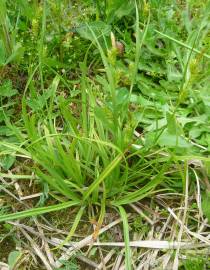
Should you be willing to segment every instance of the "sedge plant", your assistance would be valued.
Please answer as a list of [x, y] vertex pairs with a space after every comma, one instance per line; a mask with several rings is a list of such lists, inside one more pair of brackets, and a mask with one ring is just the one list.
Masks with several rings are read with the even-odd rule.
[[[44, 90], [42, 67], [43, 69], [42, 54], [39, 58], [39, 64], [34, 70], [28, 81], [22, 100], [22, 114], [23, 124], [22, 128], [14, 127], [7, 118], [7, 126], [12, 129], [19, 141], [19, 145], [6, 142], [0, 143], [5, 149], [4, 154], [14, 154], [18, 157], [29, 159], [32, 165], [28, 169], [34, 172], [38, 180], [49, 185], [49, 194], [57, 203], [53, 205], [0, 216], [0, 221], [7, 221], [46, 213], [70, 207], [78, 207], [78, 211], [72, 227], [66, 240], [70, 240], [76, 230], [84, 211], [90, 207], [95, 206], [101, 210], [98, 219], [98, 226], [102, 225], [107, 206], [119, 211], [123, 221], [126, 249], [126, 269], [131, 269], [131, 260], [129, 242], [129, 227], [126, 212], [123, 206], [140, 200], [153, 193], [156, 187], [167, 180], [167, 172], [170, 166], [170, 158], [166, 156], [156, 155], [155, 159], [147, 155], [149, 150], [142, 147], [136, 150], [133, 146], [135, 142], [134, 131], [137, 123], [129, 107], [131, 103], [130, 99], [136, 76], [138, 60], [140, 56], [142, 43], [147, 31], [149, 19], [142, 35], [138, 34], [139, 26], [138, 10], [136, 7], [136, 54], [130, 89], [121, 89], [118, 84], [114, 62], [110, 60], [110, 54], [106, 54], [108, 50], [103, 48], [95, 34], [90, 28], [94, 42], [101, 56], [106, 75], [103, 79], [103, 85], [98, 85], [88, 77], [87, 58], [81, 64], [80, 99], [62, 97], [57, 94], [60, 82], [60, 75], [55, 77], [48, 89]], [[50, 91], [51, 95], [46, 102], [45, 110], [41, 115], [28, 110], [27, 95], [28, 88], [34, 75], [38, 70], [42, 81], [42, 91]], [[43, 44], [43, 35], [41, 35], [41, 44]], [[44, 30], [45, 16], [42, 23]]]

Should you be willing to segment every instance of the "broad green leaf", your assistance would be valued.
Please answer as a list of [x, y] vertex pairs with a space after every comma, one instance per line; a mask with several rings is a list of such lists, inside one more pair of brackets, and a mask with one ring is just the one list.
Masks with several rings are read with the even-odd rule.
[[133, 2], [129, 0], [108, 0], [107, 3], [107, 11], [106, 9], [107, 17], [107, 21], [110, 23], [117, 19], [119, 19], [123, 17], [124, 16], [128, 16], [135, 8], [135, 6]]
[[57, 60], [56, 58], [51, 58], [47, 57], [43, 59], [43, 63], [50, 67], [59, 68], [67, 68], [70, 67], [66, 64]]
[[41, 97], [40, 95], [35, 98], [30, 98], [27, 102], [28, 105], [32, 110], [36, 112], [42, 110], [46, 104], [46, 100], [43, 94]]
[[166, 129], [160, 136], [158, 140], [158, 144], [161, 146], [173, 147], [188, 148], [191, 146], [184, 138], [180, 136], [175, 134], [170, 134]]
[[11, 168], [14, 163], [16, 159], [15, 156], [9, 155], [3, 155], [5, 156], [0, 156], [0, 167], [1, 167], [5, 170], [7, 170]]
[[209, 89], [202, 89], [202, 92], [201, 90], [200, 95], [205, 106], [208, 107], [209, 110], [210, 104], [210, 96]]
[[48, 100], [53, 97], [57, 88], [59, 82], [59, 78], [56, 76], [53, 81], [52, 85], [47, 89], [46, 89], [42, 95], [37, 94], [37, 96], [36, 97], [32, 97], [28, 100], [27, 101], [27, 105], [31, 107], [32, 110], [36, 112], [42, 110], [46, 105]]
[[23, 254], [19, 251], [14, 251], [10, 252], [10, 253], [8, 257], [8, 261], [9, 269], [12, 270], [13, 270], [16, 264], [21, 257], [22, 255]]
[[201, 127], [198, 127], [194, 126], [196, 127], [192, 127], [189, 132], [190, 139], [191, 138], [195, 139], [199, 137], [200, 137], [200, 135], [206, 130]]
[[[79, 27], [76, 29], [78, 33], [79, 33], [82, 38], [87, 39], [92, 41], [96, 41], [95, 40], [96, 37], [97, 38], [109, 35], [111, 31], [111, 27], [103, 22], [101, 21], [96, 21], [98, 22], [94, 22], [87, 24], [89, 25], [83, 25]], [[95, 35], [95, 37], [94, 38], [93, 32]]]
[[129, 92], [127, 88], [124, 87], [116, 89], [116, 103], [117, 103], [116, 105], [120, 108], [122, 106], [123, 106], [128, 103], [129, 96]]
[[205, 192], [202, 196], [202, 209], [204, 214], [208, 219], [209, 223], [210, 221], [210, 206], [209, 208], [210, 204], [210, 192], [206, 193]]
[[16, 61], [16, 62], [20, 61], [20, 60], [24, 53], [25, 48], [23, 47], [21, 43], [17, 43], [14, 47], [12, 53], [8, 58], [9, 59], [7, 59], [5, 64], [9, 64], [11, 62]]
[[34, 19], [34, 17], [36, 13], [36, 9], [38, 9], [38, 4], [37, 7], [36, 7], [35, 3], [26, 1], [24, 0], [16, 0], [18, 4], [21, 11], [21, 13], [22, 15], [28, 17], [26, 18], [30, 20]]
[[181, 130], [176, 118], [176, 116], [174, 114], [170, 113], [167, 112], [166, 115], [167, 123], [167, 127], [168, 133], [173, 134], [179, 135], [181, 134]]
[[19, 92], [15, 89], [13, 89], [12, 82], [9, 80], [5, 80], [7, 81], [4, 81], [2, 85], [0, 87], [0, 96], [5, 97], [10, 97], [15, 95]]

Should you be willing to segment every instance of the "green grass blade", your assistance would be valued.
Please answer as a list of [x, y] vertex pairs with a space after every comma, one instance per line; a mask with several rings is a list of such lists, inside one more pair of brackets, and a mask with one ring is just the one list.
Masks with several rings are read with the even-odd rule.
[[3, 215], [0, 216], [0, 222], [8, 221], [18, 219], [34, 216], [43, 214], [51, 212], [56, 211], [70, 207], [80, 204], [79, 203], [78, 201], [70, 201], [68, 202], [67, 202], [55, 205], [31, 209], [15, 213], [14, 213]]
[[192, 50], [192, 51], [202, 55], [207, 58], [210, 59], [210, 55], [207, 54], [202, 52], [203, 51], [201, 51], [186, 44], [185, 43], [178, 40], [172, 37], [161, 32], [157, 30], [153, 30], [157, 33], [170, 40], [173, 41], [179, 45], [180, 45], [190, 50]]
[[41, 88], [43, 92], [44, 90], [44, 86], [43, 71], [43, 67], [44, 49], [45, 34], [46, 30], [46, 17], [47, 1], [44, 0], [43, 2], [42, 25], [41, 29], [40, 38], [38, 44], [38, 49], [39, 67], [40, 78], [41, 84]]
[[116, 200], [113, 203], [113, 205], [121, 205], [135, 202], [149, 195], [152, 190], [159, 184], [163, 181], [163, 178], [166, 167], [166, 164], [159, 173], [147, 184], [141, 188], [133, 192], [129, 192], [126, 196], [125, 194], [122, 199]]
[[30, 152], [29, 152], [26, 150], [20, 147], [15, 144], [3, 141], [1, 143], [0, 141], [0, 146], [3, 146], [14, 151], [24, 155], [25, 156], [29, 159], [31, 158], [31, 156]]
[[123, 158], [123, 154], [118, 154], [114, 160], [110, 163], [100, 175], [89, 187], [87, 191], [85, 193], [83, 198], [84, 202], [94, 190], [95, 188], [99, 186], [99, 185], [113, 170], [119, 163], [122, 159]]
[[14, 175], [10, 173], [8, 174], [4, 173], [0, 173], [0, 177], [11, 179], [27, 179], [31, 180], [33, 176], [31, 175], [18, 175], [16, 174]]
[[148, 29], [150, 21], [150, 12], [147, 21], [147, 23], [143, 31], [142, 39], [140, 36], [139, 21], [139, 15], [137, 3], [136, 4], [136, 39], [136, 43], [135, 56], [134, 69], [132, 75], [130, 89], [130, 95], [131, 95], [135, 82], [137, 73], [138, 71], [139, 60], [142, 46], [146, 36]]
[[46, 182], [57, 191], [58, 191], [63, 195], [70, 199], [74, 200], [79, 201], [79, 199], [75, 192], [71, 190], [71, 189], [57, 173], [56, 170], [55, 170], [48, 168], [46, 169], [49, 171], [50, 175], [48, 175], [39, 170], [38, 168], [36, 172], [37, 174], [41, 180]]
[[82, 206], [79, 211], [78, 211], [74, 221], [72, 225], [71, 229], [69, 233], [63, 242], [61, 244], [60, 243], [58, 247], [55, 248], [58, 249], [62, 247], [68, 242], [70, 241], [76, 230], [79, 223], [84, 212], [85, 208], [86, 207]]
[[124, 241], [125, 241], [125, 258], [126, 270], [132, 270], [131, 255], [131, 251], [129, 237], [129, 227], [128, 222], [127, 215], [123, 207], [119, 206], [118, 208], [123, 222]]

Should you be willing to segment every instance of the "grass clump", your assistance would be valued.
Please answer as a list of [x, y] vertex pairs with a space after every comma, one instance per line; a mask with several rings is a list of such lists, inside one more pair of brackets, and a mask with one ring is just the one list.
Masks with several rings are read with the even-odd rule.
[[[206, 124], [209, 119], [208, 85], [209, 81], [209, 43], [207, 38], [209, 34], [209, 4], [204, 1], [199, 7], [192, 1], [188, 3], [172, 3], [165, 1], [136, 1], [94, 1], [94, 6], [90, 5], [90, 1], [82, 1], [75, 4], [74, 1], [8, 2], [2, 1], [0, 57], [1, 71], [5, 76], [0, 87], [1, 107], [0, 114], [1, 127], [0, 158], [3, 198], [4, 206], [6, 201], [6, 196], [11, 196], [26, 210], [18, 211], [12, 207], [0, 216], [0, 222], [6, 221], [19, 229], [30, 244], [34, 241], [29, 234], [36, 235], [31, 220], [37, 227], [41, 236], [45, 235], [40, 230], [40, 219], [50, 227], [43, 214], [53, 215], [52, 211], [60, 211], [67, 208], [75, 209], [76, 214], [67, 233], [60, 230], [62, 236], [57, 239], [45, 238], [45, 245], [57, 245], [56, 253], [67, 265], [72, 265], [68, 255], [62, 255], [61, 251], [67, 249], [69, 241], [78, 240], [76, 234], [80, 229], [83, 217], [93, 224], [93, 240], [97, 239], [106, 222], [107, 213], [119, 213], [124, 228], [119, 232], [124, 235], [125, 261], [112, 250], [105, 250], [115, 261], [114, 269], [121, 265], [122, 269], [136, 269], [144, 266], [144, 261], [153, 268], [164, 267], [171, 269], [188, 269], [190, 264], [183, 250], [183, 243], [194, 248], [198, 245], [204, 250], [209, 243], [205, 234], [208, 230], [208, 211], [207, 206], [209, 187], [209, 129]], [[30, 204], [24, 203], [19, 180], [24, 180], [27, 187], [38, 186], [38, 200], [35, 204], [32, 195]], [[47, 257], [34, 246], [32, 247], [46, 269], [63, 265], [59, 260], [51, 259], [49, 248], [45, 250]], [[157, 240], [154, 244], [160, 250], [167, 246], [165, 254], [150, 249], [150, 257], [144, 254], [145, 242], [130, 248], [136, 236], [138, 241]], [[25, 79], [24, 87], [13, 79], [13, 68], [21, 71]], [[86, 260], [86, 264], [96, 267], [96, 263], [89, 260], [87, 250], [85, 259], [79, 255], [80, 260]], [[170, 242], [174, 242], [175, 252], [171, 253]], [[23, 219], [22, 227], [16, 223], [15, 219]], [[208, 265], [202, 259], [199, 268]], [[100, 247], [96, 251], [96, 256], [103, 253]], [[11, 36], [14, 28], [17, 36]], [[143, 245], [142, 250], [138, 250], [139, 245]], [[181, 256], [186, 259], [182, 264]], [[51, 226], [53, 231], [59, 230]], [[21, 49], [16, 44], [22, 44]], [[130, 227], [131, 220], [135, 220]]]

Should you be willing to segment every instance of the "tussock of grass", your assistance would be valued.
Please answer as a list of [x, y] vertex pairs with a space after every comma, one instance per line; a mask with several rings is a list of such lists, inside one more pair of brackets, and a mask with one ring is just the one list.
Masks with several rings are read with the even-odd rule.
[[165, 1], [92, 1], [57, 1], [21, 1], [17, 3], [2, 0], [0, 15], [0, 72], [2, 76], [0, 87], [1, 106], [0, 111], [0, 176], [1, 232], [0, 247], [8, 237], [12, 242], [7, 254], [0, 256], [0, 267], [15, 269], [106, 269], [185, 269], [208, 269], [209, 229], [208, 220], [210, 216], [208, 207], [210, 187], [209, 180], [209, 126], [209, 73], [209, 3], [205, 1], [180, 3], [172, 3]]

